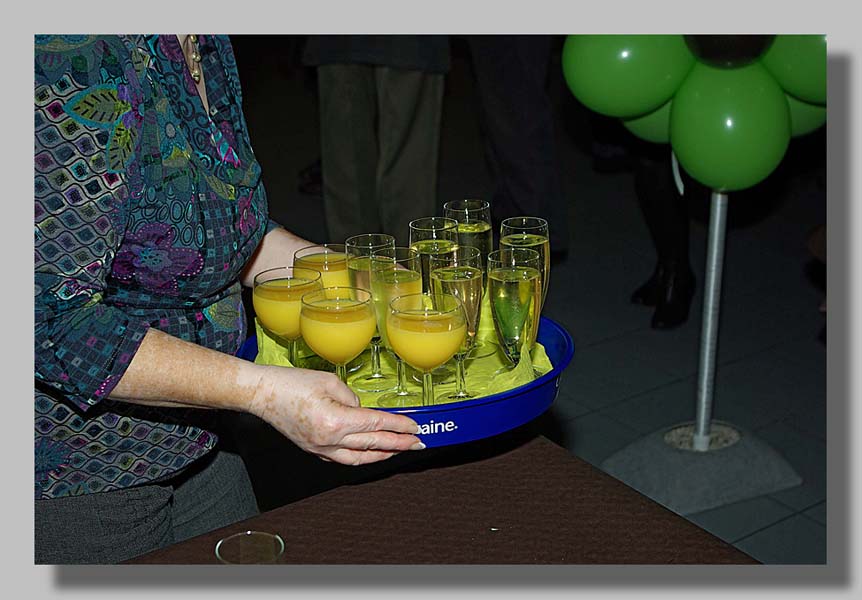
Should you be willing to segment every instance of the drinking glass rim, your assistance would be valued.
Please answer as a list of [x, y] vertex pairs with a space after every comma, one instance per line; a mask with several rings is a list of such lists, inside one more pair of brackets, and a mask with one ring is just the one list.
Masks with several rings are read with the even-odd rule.
[[[476, 198], [465, 198], [461, 199], [453, 200], [446, 202], [443, 206], [444, 210], [474, 212], [486, 210], [490, 210], [490, 202]], [[453, 206], [459, 203], [476, 203], [476, 206]]]
[[527, 255], [523, 258], [519, 260], [536, 262], [537, 266], [541, 264], [541, 256], [539, 252], [530, 248], [506, 248], [495, 250], [489, 253], [487, 257], [489, 271], [492, 267], [492, 263], [498, 264], [504, 267], [509, 266], [519, 266], [517, 257], [512, 261], [507, 261], [503, 260], [499, 257], [508, 253], [522, 253]]
[[256, 530], [247, 530], [232, 534], [221, 539], [217, 543], [214, 551], [217, 558], [222, 562], [226, 564], [238, 564], [228, 560], [220, 555], [220, 549], [224, 543], [240, 538], [254, 536], [268, 538], [278, 543], [273, 558], [273, 562], [279, 558], [283, 554], [285, 547], [284, 540], [279, 534]]
[[[411, 229], [418, 231], [445, 231], [451, 229], [457, 229], [458, 221], [448, 217], [441, 217], [434, 216], [430, 217], [420, 217], [409, 222], [408, 227]], [[442, 222], [448, 226], [443, 227], [422, 227], [417, 224], [422, 222]]]
[[[460, 245], [454, 250], [439, 256], [433, 255], [429, 257], [429, 269], [432, 270], [430, 265], [450, 259], [452, 254], [456, 254], [455, 263], [446, 266], [452, 266], [456, 267], [461, 266], [474, 266], [472, 265], [463, 265], [458, 263], [458, 260], [465, 260], [478, 259], [480, 264], [477, 268], [481, 268], [481, 263], [483, 258], [480, 250], [474, 246]], [[471, 256], [463, 257], [460, 256], [462, 250], [471, 250]]]
[[[539, 229], [548, 227], [548, 223], [546, 219], [539, 217], [522, 215], [522, 216], [509, 217], [501, 221], [501, 230], [506, 226], [514, 228], [516, 227], [522, 229]], [[518, 219], [525, 220], [533, 220], [537, 223], [528, 225], [523, 223], [516, 226], [508, 222], [513, 222]]]
[[[395, 243], [395, 237], [389, 234], [381, 233], [364, 233], [352, 236], [346, 239], [344, 245], [346, 253], [350, 249], [365, 249], [369, 250], [382, 249], [392, 247]], [[388, 241], [383, 243], [350, 245], [351, 240], [354, 240], [365, 237], [371, 237], [374, 236], [380, 236], [384, 239], [388, 238]]]
[[[314, 254], [323, 254], [344, 253], [346, 256], [346, 246], [342, 243], [325, 243], [321, 244], [313, 244], [299, 248], [294, 253], [294, 260], [299, 257], [298, 255], [305, 250], [316, 248], [321, 248], [323, 252], [318, 252]], [[310, 255], [312, 253], [307, 253], [302, 256]], [[339, 250], [335, 248], [342, 248]]]
[[[457, 296], [444, 292], [440, 293], [418, 292], [419, 293], [405, 294], [393, 298], [388, 302], [389, 314], [423, 315], [428, 316], [440, 316], [448, 314], [463, 308], [463, 303]], [[405, 298], [414, 298], [419, 296], [428, 298], [433, 297], [449, 297], [455, 299], [455, 305], [447, 310], [431, 309], [425, 307], [421, 309], [403, 310], [392, 306], [398, 301]], [[428, 310], [435, 311], [429, 313]]]
[[269, 279], [265, 281], [258, 282], [258, 278], [262, 275], [276, 271], [289, 271], [290, 275], [284, 277], [280, 277], [277, 279], [296, 279], [299, 277], [294, 277], [292, 273], [296, 270], [307, 271], [318, 274], [317, 276], [307, 282], [310, 284], [322, 279], [322, 273], [318, 270], [313, 268], [301, 266], [299, 267], [285, 265], [285, 266], [272, 267], [261, 271], [255, 274], [253, 278], [253, 287], [267, 283], [275, 279]]
[[[307, 292], [301, 298], [301, 304], [317, 310], [336, 311], [354, 309], [365, 304], [369, 304], [373, 297], [370, 291], [364, 288], [360, 288], [351, 286], [330, 286]], [[348, 306], [323, 306], [312, 304], [313, 300], [307, 299], [315, 294], [323, 294], [321, 299], [338, 300], [350, 300], [355, 303]], [[351, 290], [351, 292], [361, 292], [368, 296], [363, 301], [353, 297], [341, 297], [343, 296], [330, 297], [326, 292], [330, 293], [337, 290]]]

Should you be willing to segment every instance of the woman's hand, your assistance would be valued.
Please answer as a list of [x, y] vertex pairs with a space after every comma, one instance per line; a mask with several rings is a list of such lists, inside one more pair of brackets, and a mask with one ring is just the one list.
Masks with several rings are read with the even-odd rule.
[[383, 460], [405, 450], [418, 450], [425, 447], [414, 434], [418, 431], [417, 423], [406, 416], [360, 407], [358, 397], [333, 374], [308, 369], [261, 366], [261, 375], [254, 397], [249, 406], [249, 411], [264, 420], [304, 450], [323, 459], [350, 465], [358, 465]]

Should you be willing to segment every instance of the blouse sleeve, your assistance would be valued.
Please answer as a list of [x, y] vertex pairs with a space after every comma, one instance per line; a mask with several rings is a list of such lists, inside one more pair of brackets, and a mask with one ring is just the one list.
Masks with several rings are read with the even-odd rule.
[[115, 64], [120, 49], [102, 40], [68, 49], [69, 44], [42, 43], [37, 36], [35, 104], [35, 380], [54, 388], [83, 411], [108, 396], [127, 368], [150, 324], [129, 314], [121, 307], [103, 302], [106, 281], [125, 231], [124, 214], [129, 195], [123, 164], [123, 152], [134, 152], [132, 124], [122, 116], [133, 109], [134, 97], [123, 86], [121, 76], [103, 84], [93, 63], [113, 54], [110, 64]]

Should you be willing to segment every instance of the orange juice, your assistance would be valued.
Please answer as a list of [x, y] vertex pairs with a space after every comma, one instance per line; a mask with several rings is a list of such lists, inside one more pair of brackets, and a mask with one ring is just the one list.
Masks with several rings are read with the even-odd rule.
[[387, 333], [392, 349], [406, 362], [415, 368], [425, 372], [431, 371], [447, 362], [458, 350], [465, 339], [466, 327], [464, 318], [450, 314], [430, 314], [390, 313], [387, 317]]
[[301, 299], [302, 295], [320, 287], [319, 281], [314, 282], [301, 278], [279, 278], [260, 283], [254, 287], [252, 297], [254, 310], [261, 324], [272, 333], [290, 340], [300, 338], [300, 321]]
[[296, 258], [294, 262], [294, 268], [300, 268], [300, 267], [317, 270], [321, 272], [321, 280], [324, 287], [347, 287], [351, 286], [347, 262], [347, 255], [343, 252], [321, 252], [310, 254]]
[[312, 306], [304, 305], [300, 315], [300, 328], [303, 339], [314, 352], [334, 364], [345, 364], [360, 354], [368, 345], [376, 330], [376, 322], [371, 303], [352, 303], [343, 299], [323, 300]]

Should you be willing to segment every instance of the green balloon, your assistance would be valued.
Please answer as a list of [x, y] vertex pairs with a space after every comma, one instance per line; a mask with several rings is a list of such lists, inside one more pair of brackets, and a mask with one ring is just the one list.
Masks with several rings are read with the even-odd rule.
[[565, 80], [573, 95], [584, 105], [594, 111], [612, 117], [628, 118], [643, 115], [657, 109], [671, 98], [696, 61], [681, 35], [604, 35], [584, 34], [567, 36], [562, 53], [562, 67]]
[[670, 117], [672, 100], [669, 100], [659, 108], [652, 112], [642, 116], [629, 119], [623, 119], [622, 124], [631, 132], [638, 137], [649, 142], [660, 143], [668, 143], [670, 140]]
[[790, 95], [786, 95], [790, 114], [791, 124], [791, 135], [795, 137], [807, 134], [817, 129], [826, 122], [827, 111], [825, 106], [803, 102]]
[[770, 47], [760, 59], [786, 92], [805, 102], [817, 104], [827, 104], [827, 48], [825, 35], [777, 35]]
[[790, 136], [790, 115], [784, 92], [767, 70], [756, 62], [739, 68], [723, 69], [697, 63], [674, 97], [670, 118], [671, 145], [680, 165], [696, 180], [715, 191], [733, 191], [751, 187], [767, 177], [781, 161], [788, 147]]

